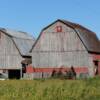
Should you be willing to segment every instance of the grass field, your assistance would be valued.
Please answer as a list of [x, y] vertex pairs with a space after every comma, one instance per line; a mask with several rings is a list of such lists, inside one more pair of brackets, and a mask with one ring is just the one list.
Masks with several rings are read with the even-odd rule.
[[100, 100], [100, 79], [98, 76], [97, 78], [85, 80], [65, 80], [55, 79], [51, 79], [43, 80], [45, 79], [39, 80], [12, 80], [0, 81], [0, 100]]

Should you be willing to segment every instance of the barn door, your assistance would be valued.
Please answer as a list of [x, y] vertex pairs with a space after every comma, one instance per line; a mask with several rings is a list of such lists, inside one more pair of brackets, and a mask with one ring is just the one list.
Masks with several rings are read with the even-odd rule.
[[8, 70], [8, 78], [11, 79], [20, 79], [21, 77], [20, 70], [18, 69], [10, 69], [12, 70]]
[[26, 72], [26, 70], [27, 64], [22, 63], [22, 77], [24, 77], [24, 75]]
[[100, 61], [98, 61], [98, 73], [100, 76]]
[[98, 75], [99, 74], [99, 70], [98, 72], [99, 68], [99, 62], [98, 61], [94, 61], [94, 75]]

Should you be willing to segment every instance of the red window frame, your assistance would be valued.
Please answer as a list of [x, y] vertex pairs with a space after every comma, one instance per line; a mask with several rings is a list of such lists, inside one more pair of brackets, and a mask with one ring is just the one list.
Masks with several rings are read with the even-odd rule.
[[62, 32], [62, 26], [58, 25], [60, 26], [56, 26], [56, 32]]

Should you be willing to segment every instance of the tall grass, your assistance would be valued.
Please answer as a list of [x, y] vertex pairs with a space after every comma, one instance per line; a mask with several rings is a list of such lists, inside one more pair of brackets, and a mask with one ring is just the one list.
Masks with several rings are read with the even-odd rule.
[[85, 80], [65, 80], [55, 79], [39, 80], [12, 80], [0, 81], [0, 100], [100, 100], [100, 79], [99, 77], [97, 78]]

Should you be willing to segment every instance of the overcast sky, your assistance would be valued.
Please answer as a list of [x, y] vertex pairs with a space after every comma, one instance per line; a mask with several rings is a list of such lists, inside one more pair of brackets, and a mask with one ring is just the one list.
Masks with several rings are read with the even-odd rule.
[[51, 23], [57, 19], [64, 19], [73, 22], [78, 23], [88, 28], [93, 31], [98, 35], [98, 36], [100, 40], [100, 0], [0, 0], [0, 27], [8, 28], [18, 30], [29, 32], [31, 34], [35, 37], [39, 37], [38, 36], [40, 33], [41, 29]]

